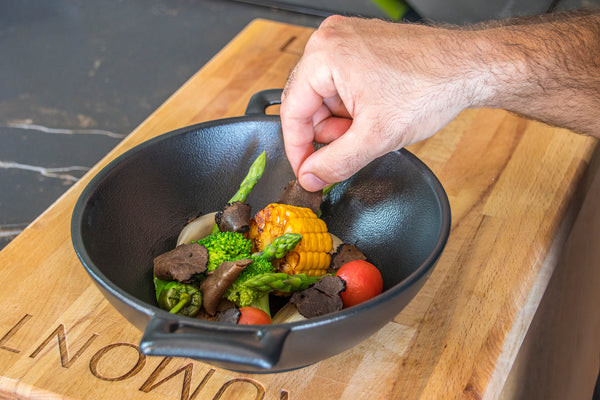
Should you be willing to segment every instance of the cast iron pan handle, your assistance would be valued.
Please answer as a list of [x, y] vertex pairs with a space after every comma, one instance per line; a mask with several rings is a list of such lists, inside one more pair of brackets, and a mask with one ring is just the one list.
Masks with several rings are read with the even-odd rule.
[[284, 342], [290, 329], [278, 327], [268, 327], [268, 329], [261, 329], [255, 326], [228, 325], [215, 322], [210, 328], [192, 323], [186, 323], [178, 320], [155, 315], [148, 324], [140, 343], [140, 349], [145, 355], [183, 357], [229, 364], [233, 365], [248, 366], [265, 370], [272, 369], [279, 360]]
[[256, 93], [252, 96], [245, 111], [245, 115], [265, 115], [266, 108], [273, 105], [281, 104], [281, 96], [284, 89], [268, 89]]

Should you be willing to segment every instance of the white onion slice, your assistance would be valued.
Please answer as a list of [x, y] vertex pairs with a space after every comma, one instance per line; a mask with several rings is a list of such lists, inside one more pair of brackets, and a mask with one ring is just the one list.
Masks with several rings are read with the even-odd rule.
[[278, 324], [291, 322], [302, 321], [308, 319], [301, 315], [298, 311], [295, 305], [289, 302], [284, 306], [273, 316], [272, 320], [272, 324]]
[[178, 237], [177, 241], [177, 245], [189, 243], [202, 239], [210, 234], [215, 223], [215, 216], [216, 212], [203, 215], [191, 221], [183, 228]]

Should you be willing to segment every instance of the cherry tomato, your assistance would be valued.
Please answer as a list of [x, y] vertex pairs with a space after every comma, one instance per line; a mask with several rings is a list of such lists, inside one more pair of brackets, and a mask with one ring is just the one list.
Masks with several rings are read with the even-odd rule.
[[241, 315], [239, 319], [238, 324], [246, 324], [250, 325], [257, 324], [255, 325], [266, 324], [271, 324], [271, 319], [267, 313], [257, 308], [248, 306], [246, 307], [241, 307], [240, 310]]
[[368, 262], [359, 260], [349, 262], [338, 269], [335, 276], [338, 276], [346, 282], [346, 290], [340, 293], [343, 303], [345, 308], [361, 303], [374, 297], [381, 293], [383, 289], [383, 280], [380, 272], [374, 265]]

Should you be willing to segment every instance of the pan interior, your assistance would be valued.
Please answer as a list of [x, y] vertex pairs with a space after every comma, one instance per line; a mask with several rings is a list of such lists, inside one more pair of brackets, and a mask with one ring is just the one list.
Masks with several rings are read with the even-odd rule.
[[[250, 164], [265, 149], [267, 153], [267, 169], [247, 200], [254, 212], [274, 201], [293, 175], [283, 149], [279, 120], [275, 118], [247, 119], [232, 119], [227, 123], [204, 124], [164, 135], [139, 146], [113, 162], [95, 178], [87, 189], [87, 197], [81, 212], [81, 241], [88, 258], [87, 268], [96, 269], [118, 288], [147, 303], [155, 304], [152, 272], [153, 258], [173, 248], [179, 232], [191, 218], [220, 209], [237, 189]], [[438, 243], [442, 227], [442, 207], [430, 171], [407, 151], [398, 151], [379, 158], [351, 178], [335, 187], [322, 204], [323, 218], [331, 231], [347, 243], [356, 244], [382, 272], [386, 289], [396, 285], [420, 267], [428, 258]]]

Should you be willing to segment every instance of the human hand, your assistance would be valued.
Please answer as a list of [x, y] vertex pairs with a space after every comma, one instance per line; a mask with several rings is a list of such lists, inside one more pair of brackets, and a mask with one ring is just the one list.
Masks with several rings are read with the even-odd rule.
[[[476, 74], [466, 58], [461, 57], [463, 36], [473, 34], [466, 31], [440, 29], [417, 25], [396, 24], [380, 21], [335, 16], [327, 19], [311, 37], [299, 62], [291, 76], [284, 91], [280, 112], [286, 153], [300, 184], [309, 191], [316, 191], [329, 184], [346, 179], [379, 156], [429, 137], [450, 122], [459, 112], [473, 103], [475, 95], [473, 81]], [[329, 144], [316, 151], [312, 142]]]

